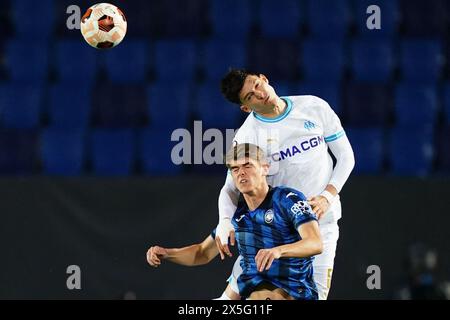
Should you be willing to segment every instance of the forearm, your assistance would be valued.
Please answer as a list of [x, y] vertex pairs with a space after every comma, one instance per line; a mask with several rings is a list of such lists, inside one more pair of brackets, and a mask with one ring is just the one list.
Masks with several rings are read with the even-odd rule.
[[235, 187], [231, 175], [228, 174], [226, 181], [220, 192], [218, 201], [219, 215], [219, 221], [226, 218], [231, 219], [233, 216], [236, 209], [239, 196], [239, 191]]
[[322, 243], [320, 239], [312, 238], [306, 238], [290, 244], [282, 245], [277, 247], [280, 252], [280, 258], [303, 258], [312, 256], [318, 254], [322, 253]]
[[167, 256], [164, 257], [164, 259], [174, 263], [186, 266], [196, 266], [205, 264], [210, 261], [209, 257], [201, 250], [201, 244], [196, 244], [182, 248], [173, 248], [167, 249]]
[[[328, 145], [331, 151], [336, 158], [336, 164], [329, 182], [329, 184], [336, 189], [336, 194], [340, 192], [343, 186], [347, 180], [355, 164], [354, 154], [352, 148], [348, 139], [346, 136], [342, 136], [342, 137], [333, 142], [329, 142]], [[335, 195], [332, 191], [328, 190], [330, 192]]]

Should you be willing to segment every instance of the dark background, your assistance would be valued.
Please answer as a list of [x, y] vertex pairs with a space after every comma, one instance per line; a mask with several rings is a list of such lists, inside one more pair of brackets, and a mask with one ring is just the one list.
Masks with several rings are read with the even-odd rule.
[[[231, 271], [234, 258], [221, 262], [218, 257], [208, 265], [199, 267], [184, 267], [165, 262], [157, 270], [148, 266], [145, 257], [148, 246], [156, 244], [169, 247], [178, 247], [202, 241], [214, 227], [217, 221], [216, 201], [223, 179], [216, 177], [186, 177], [166, 179], [97, 179], [93, 178], [65, 179], [38, 178], [34, 179], [0, 179], [0, 211], [2, 212], [0, 298], [61, 299], [95, 298], [104, 299], [122, 299], [126, 292], [131, 292], [139, 299], [209, 299], [219, 296]], [[407, 272], [404, 262], [408, 246], [415, 241], [424, 242], [439, 252], [437, 279], [448, 279], [449, 261], [448, 227], [450, 220], [448, 213], [449, 197], [448, 181], [441, 179], [416, 179], [352, 177], [342, 193], [343, 217], [340, 221], [340, 234], [330, 299], [389, 299], [406, 278]], [[81, 290], [68, 290], [66, 286], [66, 270], [69, 265], [78, 265], [81, 269]], [[366, 285], [368, 265], [378, 265], [381, 269], [381, 290], [368, 290]]]

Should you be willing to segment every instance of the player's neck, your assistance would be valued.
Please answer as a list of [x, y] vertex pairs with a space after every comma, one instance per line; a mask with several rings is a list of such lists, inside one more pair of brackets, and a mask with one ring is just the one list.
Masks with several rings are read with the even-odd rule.
[[270, 107], [267, 111], [259, 112], [258, 113], [259, 115], [264, 117], [267, 118], [275, 118], [281, 115], [285, 112], [287, 105], [287, 103], [282, 99], [278, 97], [277, 97], [275, 105]]
[[257, 209], [267, 196], [269, 189], [269, 187], [267, 183], [265, 183], [258, 187], [257, 187], [251, 192], [243, 194], [243, 196], [250, 211]]

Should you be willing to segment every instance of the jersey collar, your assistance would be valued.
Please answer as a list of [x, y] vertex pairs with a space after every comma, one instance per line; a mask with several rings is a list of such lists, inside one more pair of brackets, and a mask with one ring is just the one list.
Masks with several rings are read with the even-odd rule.
[[292, 101], [287, 97], [279, 97], [282, 99], [287, 103], [287, 106], [284, 112], [280, 115], [275, 118], [270, 118], [264, 117], [254, 112], [252, 112], [255, 118], [261, 121], [271, 123], [279, 122], [280, 121], [287, 117], [290, 112], [292, 108]]

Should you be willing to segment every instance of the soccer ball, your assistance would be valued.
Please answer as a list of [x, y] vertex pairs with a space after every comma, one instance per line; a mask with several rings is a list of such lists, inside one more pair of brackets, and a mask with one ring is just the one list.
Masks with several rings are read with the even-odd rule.
[[81, 33], [88, 44], [98, 49], [107, 49], [112, 48], [119, 44], [124, 39], [127, 29], [127, 22], [124, 13], [117, 7], [108, 3], [99, 3], [90, 7], [83, 16], [81, 20]]

